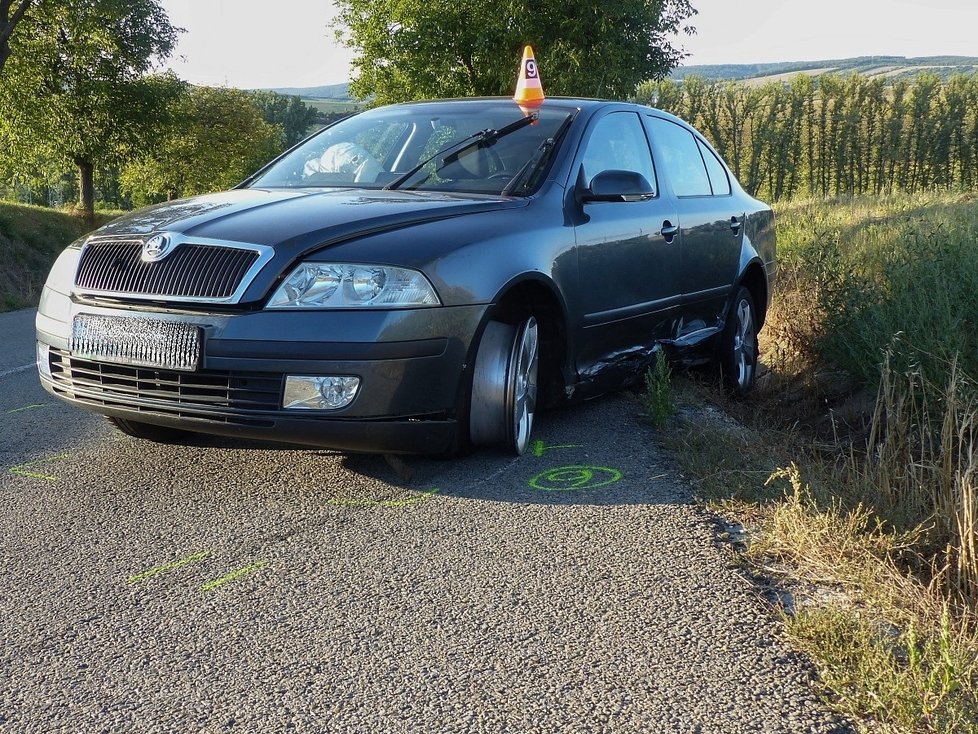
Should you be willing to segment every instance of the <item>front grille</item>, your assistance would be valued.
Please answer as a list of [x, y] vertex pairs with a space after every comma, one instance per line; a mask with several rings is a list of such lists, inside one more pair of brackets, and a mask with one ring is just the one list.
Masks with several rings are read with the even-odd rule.
[[261, 255], [255, 250], [225, 246], [185, 243], [178, 246], [164, 259], [153, 262], [141, 261], [142, 240], [115, 240], [89, 241], [83, 251], [76, 278], [76, 286], [83, 291], [129, 295], [176, 297], [194, 299], [228, 299], [234, 294], [247, 272]]
[[[283, 375], [277, 374], [204, 370], [192, 373], [97, 362], [70, 356], [68, 352], [51, 348], [50, 363], [52, 380], [55, 391], [68, 397], [95, 405], [252, 425], [257, 424], [245, 416], [221, 414], [220, 410], [235, 411], [280, 411]], [[266, 421], [261, 425], [271, 425]]]

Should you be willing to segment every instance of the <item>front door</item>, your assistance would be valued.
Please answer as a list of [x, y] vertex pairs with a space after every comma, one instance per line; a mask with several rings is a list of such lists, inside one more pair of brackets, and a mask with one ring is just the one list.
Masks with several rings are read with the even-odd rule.
[[647, 136], [638, 113], [618, 110], [594, 119], [582, 147], [575, 186], [588, 186], [598, 173], [608, 170], [624, 170], [639, 173], [649, 182], [653, 197], [639, 201], [571, 203], [576, 209], [575, 226], [579, 268], [577, 331], [578, 371], [584, 383], [608, 368], [639, 369], [647, 362], [657, 339], [670, 337], [670, 321], [681, 294], [679, 225], [674, 198], [660, 196]]

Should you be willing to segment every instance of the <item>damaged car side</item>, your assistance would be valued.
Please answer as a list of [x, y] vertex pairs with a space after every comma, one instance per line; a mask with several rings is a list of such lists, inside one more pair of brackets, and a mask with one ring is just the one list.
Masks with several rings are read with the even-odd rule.
[[744, 191], [714, 149], [690, 125], [644, 105], [551, 97], [529, 115], [509, 99], [450, 100], [379, 107], [336, 123], [291, 149], [232, 191], [158, 205], [118, 219], [67, 248], [52, 268], [37, 316], [38, 367], [45, 390], [74, 405], [101, 413], [127, 434], [152, 440], [175, 440], [191, 432], [248, 437], [346, 450], [397, 453], [444, 453], [476, 445], [500, 444], [519, 454], [527, 449], [537, 408], [601, 394], [642, 373], [662, 348], [689, 361], [712, 360], [735, 395], [746, 395], [755, 381], [759, 334], [767, 310], [776, 263], [772, 210]]

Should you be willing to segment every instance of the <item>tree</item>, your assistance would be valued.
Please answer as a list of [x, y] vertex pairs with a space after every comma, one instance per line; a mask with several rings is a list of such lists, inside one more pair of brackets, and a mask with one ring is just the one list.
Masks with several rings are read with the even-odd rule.
[[32, 0], [19, 0], [16, 4], [11, 0], [0, 0], [0, 73], [2, 73], [5, 63], [11, 52], [9, 42], [14, 29], [23, 18]]
[[308, 106], [296, 95], [282, 95], [272, 91], [259, 90], [250, 92], [254, 103], [264, 115], [265, 121], [280, 128], [283, 134], [283, 148], [290, 148], [306, 136], [310, 127], [316, 124], [317, 110]]
[[336, 0], [339, 11], [335, 27], [338, 38], [357, 53], [353, 61], [356, 76], [349, 88], [355, 95], [382, 103], [434, 97], [512, 94], [522, 47], [529, 42], [534, 46], [547, 94], [626, 98], [642, 80], [663, 78], [686, 54], [669, 40], [673, 34], [695, 32], [686, 21], [696, 13], [688, 0], [622, 0], [601, 4], [588, 0], [471, 0], [465, 4], [450, 0]]
[[172, 106], [172, 116], [167, 126], [159, 130], [156, 142], [146, 153], [126, 165], [121, 174], [122, 187], [137, 205], [145, 204], [224, 189], [239, 182], [281, 151], [281, 134], [278, 128], [267, 123], [249, 93], [230, 88], [188, 87]]
[[80, 206], [87, 218], [94, 218], [94, 171], [98, 165], [110, 165], [121, 160], [127, 150], [137, 149], [152, 137], [152, 129], [166, 119], [168, 104], [180, 87], [173, 75], [146, 77], [156, 62], [170, 55], [179, 29], [174, 28], [157, 0], [36, 0], [11, 37], [11, 52], [0, 87], [0, 143], [27, 161], [40, 150], [52, 158], [75, 165], [79, 173]]

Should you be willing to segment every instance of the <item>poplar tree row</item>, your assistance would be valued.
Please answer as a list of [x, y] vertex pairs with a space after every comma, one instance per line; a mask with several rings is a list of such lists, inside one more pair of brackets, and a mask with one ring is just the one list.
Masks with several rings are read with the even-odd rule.
[[674, 113], [700, 129], [729, 164], [744, 188], [752, 194], [777, 201], [801, 195], [826, 196], [912, 192], [927, 189], [978, 189], [978, 75], [958, 75], [944, 82], [936, 75], [924, 73], [911, 80], [828, 74], [815, 77], [800, 75], [785, 83], [773, 82], [761, 85], [689, 77], [682, 82], [650, 81], [638, 86], [635, 100]]

